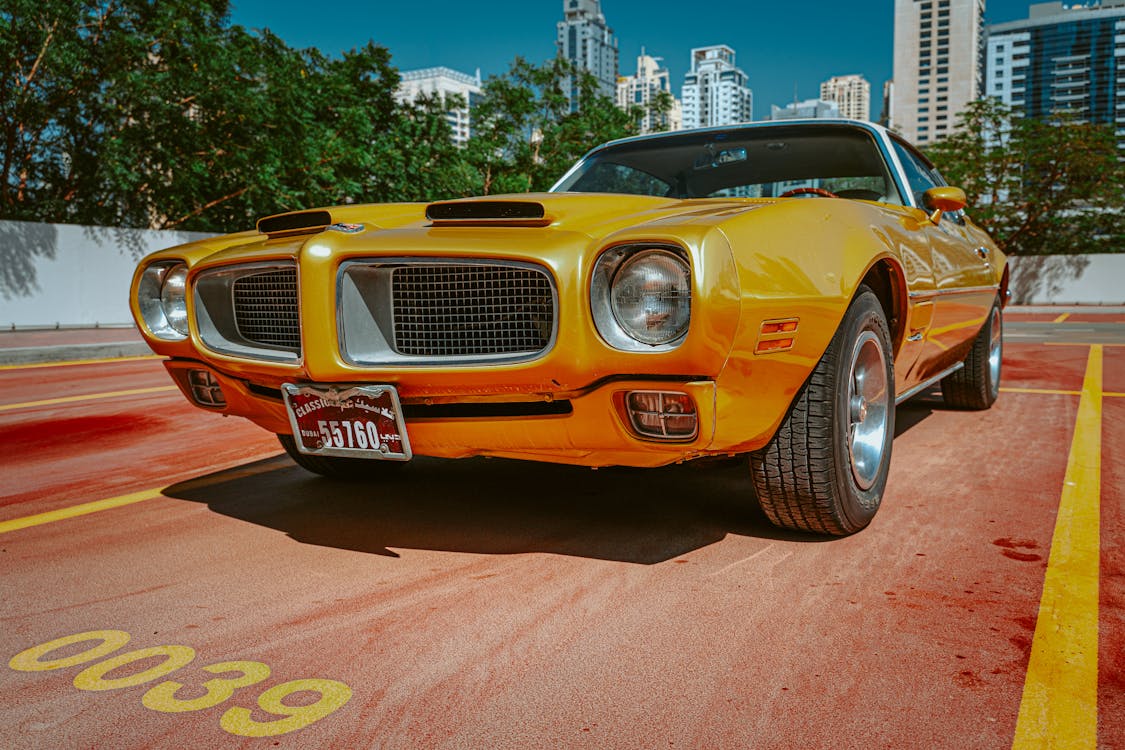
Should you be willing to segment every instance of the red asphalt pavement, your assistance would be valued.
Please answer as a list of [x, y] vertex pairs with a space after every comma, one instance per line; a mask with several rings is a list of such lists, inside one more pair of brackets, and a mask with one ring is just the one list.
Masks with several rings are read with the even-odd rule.
[[[1089, 347], [1008, 343], [1003, 384], [1007, 390], [990, 412], [956, 412], [927, 396], [901, 406], [885, 505], [871, 528], [846, 539], [826, 539], [779, 532], [756, 509], [743, 463], [602, 471], [497, 460], [419, 461], [356, 485], [317, 479], [281, 457], [275, 439], [252, 425], [191, 408], [172, 386], [157, 360], [0, 371], [0, 448], [6, 456], [0, 522], [160, 488], [152, 499], [0, 533], [0, 747], [69, 747], [702, 748], [999, 748], [1012, 746]], [[1125, 347], [1104, 347], [1098, 693], [1099, 748], [1125, 745]], [[132, 637], [116, 651], [56, 669], [32, 671], [5, 666], [18, 653], [60, 637], [110, 629]], [[268, 666], [269, 677], [223, 696], [200, 666], [248, 659]], [[195, 659], [167, 677], [157, 674], [185, 650], [141, 651], [110, 670], [114, 656], [159, 646], [190, 646]], [[48, 664], [101, 643], [95, 639], [40, 655]], [[168, 679], [186, 685], [172, 700], [151, 696]], [[265, 712], [257, 699], [304, 688]], [[185, 711], [183, 701], [215, 694], [214, 705]], [[329, 706], [339, 682], [351, 692], [346, 704]], [[236, 733], [289, 730], [266, 738], [247, 738]], [[266, 724], [292, 712], [295, 724]]]

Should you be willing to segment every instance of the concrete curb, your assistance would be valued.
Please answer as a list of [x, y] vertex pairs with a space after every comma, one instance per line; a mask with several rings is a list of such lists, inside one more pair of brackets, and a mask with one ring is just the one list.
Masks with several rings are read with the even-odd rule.
[[81, 344], [0, 349], [0, 365], [16, 365], [45, 363], [78, 360], [112, 359], [124, 357], [151, 356], [154, 352], [143, 342], [119, 342], [115, 343]]

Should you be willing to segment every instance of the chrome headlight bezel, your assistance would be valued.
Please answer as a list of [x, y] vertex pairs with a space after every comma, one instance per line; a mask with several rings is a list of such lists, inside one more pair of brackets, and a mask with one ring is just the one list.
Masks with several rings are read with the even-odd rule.
[[142, 273], [137, 288], [137, 304], [144, 324], [152, 335], [160, 339], [170, 341], [182, 341], [188, 337], [186, 297], [188, 266], [180, 260], [156, 261], [146, 267]]
[[[691, 313], [692, 274], [689, 256], [682, 247], [658, 243], [643, 243], [610, 247], [599, 256], [593, 268], [590, 294], [592, 314], [599, 334], [607, 344], [618, 350], [640, 352], [661, 352], [673, 350], [682, 344], [690, 329]], [[628, 280], [629, 274], [652, 260], [678, 272], [679, 282], [672, 295], [672, 302], [675, 307], [669, 328], [658, 330], [648, 329], [642, 330], [630, 325], [621, 312], [620, 285]]]

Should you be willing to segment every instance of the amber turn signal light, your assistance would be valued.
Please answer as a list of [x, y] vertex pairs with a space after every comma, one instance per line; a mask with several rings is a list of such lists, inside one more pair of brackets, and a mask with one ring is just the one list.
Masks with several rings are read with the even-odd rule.
[[755, 354], [765, 354], [790, 350], [794, 345], [799, 322], [798, 318], [766, 320], [762, 322], [758, 339], [755, 349]]
[[687, 440], [695, 437], [698, 429], [698, 414], [696, 405], [691, 396], [685, 393], [668, 391], [631, 391], [624, 393], [618, 407], [624, 406], [629, 424], [637, 436], [662, 440]]

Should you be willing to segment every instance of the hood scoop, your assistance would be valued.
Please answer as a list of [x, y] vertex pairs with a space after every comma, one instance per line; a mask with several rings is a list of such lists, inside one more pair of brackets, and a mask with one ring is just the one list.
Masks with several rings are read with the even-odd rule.
[[256, 225], [258, 232], [268, 235], [271, 239], [281, 237], [305, 234], [313, 234], [321, 232], [328, 228], [333, 222], [329, 212], [322, 210], [283, 213], [259, 219]]
[[474, 200], [434, 203], [427, 206], [426, 217], [435, 226], [497, 226], [542, 227], [550, 225], [552, 220], [546, 216], [545, 207], [541, 203], [529, 201], [500, 201]]

